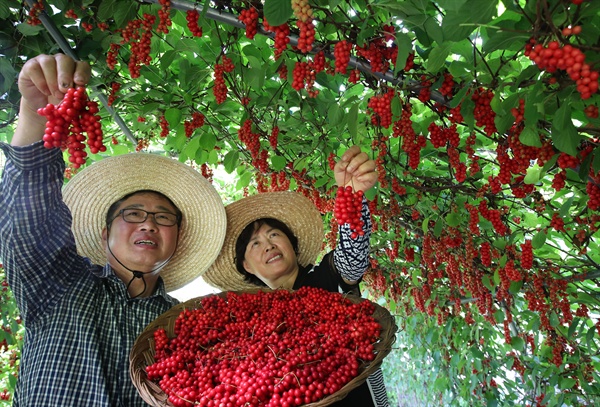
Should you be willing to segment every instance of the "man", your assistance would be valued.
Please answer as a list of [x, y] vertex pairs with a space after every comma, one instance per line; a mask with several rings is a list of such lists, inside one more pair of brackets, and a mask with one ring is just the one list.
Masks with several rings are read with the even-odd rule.
[[19, 88], [22, 95], [19, 120], [11, 145], [0, 144], [7, 160], [0, 189], [0, 253], [7, 277], [22, 315], [26, 330], [14, 406], [145, 406], [129, 376], [129, 351], [136, 338], [150, 322], [178, 302], [166, 293], [183, 286], [205, 271], [217, 256], [225, 235], [226, 219], [222, 201], [210, 183], [190, 167], [169, 158], [150, 154], [138, 153], [100, 160], [81, 171], [70, 180], [62, 192], [64, 168], [62, 150], [44, 148], [42, 140], [47, 119], [37, 114], [37, 109], [50, 103], [57, 104], [70, 87], [86, 85], [90, 78], [90, 66], [63, 55], [41, 55], [25, 63], [19, 77]]

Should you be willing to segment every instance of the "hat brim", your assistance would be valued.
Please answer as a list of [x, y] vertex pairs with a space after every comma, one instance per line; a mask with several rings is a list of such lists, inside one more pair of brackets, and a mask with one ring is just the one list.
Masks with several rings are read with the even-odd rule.
[[221, 248], [225, 237], [226, 219], [225, 209], [221, 198], [213, 186], [197, 171], [188, 165], [167, 157], [148, 153], [132, 153], [103, 159], [88, 166], [74, 176], [63, 188], [63, 199], [71, 211], [73, 218], [72, 228], [79, 253], [88, 258], [95, 264], [106, 265], [107, 257], [102, 242], [102, 230], [105, 226], [106, 213], [111, 205], [126, 195], [141, 190], [151, 190], [159, 192], [168, 197], [181, 211], [183, 215], [177, 250], [167, 265], [162, 269], [160, 274], [164, 281], [166, 290], [173, 291], [187, 284], [202, 274], [213, 263]]
[[226, 206], [227, 222], [227, 230], [222, 250], [215, 261], [202, 277], [208, 284], [226, 291], [246, 290], [257, 287], [245, 281], [243, 275], [237, 271], [235, 264], [235, 246], [238, 238], [245, 227], [257, 219], [266, 218], [274, 218], [286, 224], [298, 239], [298, 263], [303, 266], [314, 263], [322, 249], [324, 236], [323, 221], [320, 213], [312, 201], [298, 193], [290, 191], [262, 193], [241, 199]]

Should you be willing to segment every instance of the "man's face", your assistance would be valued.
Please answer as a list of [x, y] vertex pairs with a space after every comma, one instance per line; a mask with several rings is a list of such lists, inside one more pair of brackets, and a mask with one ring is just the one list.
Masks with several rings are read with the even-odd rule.
[[[179, 230], [178, 225], [170, 226], [164, 226], [157, 223], [154, 216], [149, 214], [144, 222], [138, 223], [126, 222], [119, 212], [124, 209], [137, 209], [153, 213], [158, 212], [175, 214], [176, 210], [170, 202], [159, 194], [148, 192], [135, 194], [123, 201], [116, 211], [109, 230], [105, 229], [103, 233], [103, 240], [109, 263], [117, 272], [125, 271], [119, 262], [131, 270], [145, 272], [155, 270], [171, 257], [176, 249]], [[143, 212], [138, 212], [143, 216]]]

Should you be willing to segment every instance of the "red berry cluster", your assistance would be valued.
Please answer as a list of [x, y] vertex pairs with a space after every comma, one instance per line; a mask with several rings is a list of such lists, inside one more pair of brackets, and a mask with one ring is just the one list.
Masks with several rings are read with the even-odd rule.
[[169, 124], [164, 115], [162, 115], [159, 120], [159, 122], [161, 130], [160, 137], [164, 138], [167, 137], [167, 136], [169, 132]]
[[314, 84], [316, 80], [316, 71], [314, 67], [314, 61], [304, 62], [306, 61], [297, 61], [294, 66], [293, 75], [292, 86], [295, 90], [299, 91], [303, 89], [307, 91], [309, 97], [316, 98], [319, 92], [318, 89], [314, 89]]
[[0, 393], [0, 400], [6, 401], [10, 400], [11, 394], [7, 391], [9, 390], [5, 389], [1, 392]]
[[252, 39], [254, 38], [258, 31], [258, 16], [259, 18], [258, 11], [253, 7], [241, 10], [239, 17], [238, 15], [238, 20], [245, 24], [245, 34], [247, 38]]
[[278, 143], [278, 139], [280, 130], [278, 126], [274, 126], [272, 129], [272, 131], [269, 138], [269, 143], [272, 149], [275, 150], [276, 150]]
[[228, 89], [223, 76], [224, 68], [222, 64], [214, 64], [214, 78], [213, 93], [216, 99], [217, 104], [223, 104], [227, 99], [227, 93]]
[[471, 98], [475, 102], [475, 106], [473, 114], [476, 121], [476, 125], [483, 128], [486, 134], [490, 136], [497, 132], [495, 124], [495, 113], [491, 107], [491, 102], [494, 96], [493, 92], [490, 90], [486, 90], [480, 87], [476, 89]]
[[598, 118], [599, 116], [599, 111], [598, 106], [594, 105], [588, 105], [584, 110], [585, 115], [590, 118]]
[[111, 85], [111, 91], [108, 98], [108, 105], [111, 106], [113, 105], [117, 97], [117, 93], [120, 89], [121, 88], [121, 84], [117, 82], [113, 82]]
[[429, 101], [431, 98], [431, 87], [432, 83], [425, 75], [421, 75], [421, 87], [419, 91], [418, 98], [421, 102], [425, 103]]
[[362, 364], [374, 359], [373, 345], [378, 339], [381, 327], [373, 317], [374, 307], [369, 301], [354, 303], [339, 293], [331, 293], [318, 288], [304, 287], [295, 292], [282, 290], [254, 293], [227, 293], [226, 297], [212, 296], [203, 298], [197, 308], [183, 310], [175, 321], [174, 329], [175, 337], [169, 339], [162, 327], [155, 331], [155, 362], [146, 368], [148, 379], [156, 381], [174, 406], [237, 406], [292, 407], [315, 402], [338, 391], [357, 375]]
[[158, 12], [159, 19], [159, 23], [157, 27], [157, 32], [160, 33], [168, 34], [169, 28], [172, 24], [171, 17], [170, 19], [171, 4], [170, 0], [158, 0], [158, 2], [161, 6], [161, 8]]
[[44, 9], [44, 5], [42, 0], [37, 0], [37, 1], [33, 3], [28, 13], [27, 22], [29, 24], [33, 26], [40, 25], [41, 21], [38, 17]]
[[73, 19], [77, 19], [79, 18], [76, 13], [73, 9], [68, 9], [65, 13], [65, 17]]
[[453, 77], [450, 73], [444, 73], [444, 80], [440, 88], [440, 92], [441, 94], [450, 98], [452, 95], [455, 84]]
[[383, 38], [376, 38], [367, 43], [363, 46], [357, 46], [356, 49], [357, 56], [365, 58], [369, 63], [372, 72], [384, 72], [388, 70], [390, 66], [390, 60], [394, 60], [394, 54], [397, 54], [397, 47], [389, 47]]
[[358, 191], [354, 192], [351, 186], [342, 187], [340, 186], [337, 191], [334, 207], [334, 215], [337, 220], [338, 225], [349, 224], [351, 232], [351, 237], [355, 238], [359, 236], [363, 236], [365, 232], [363, 228], [364, 224], [361, 211], [362, 209], [363, 191]]
[[587, 204], [588, 208], [592, 210], [596, 210], [600, 208], [600, 187], [594, 181], [589, 181], [586, 185], [586, 191], [589, 198]]
[[190, 31], [194, 37], [202, 37], [203, 33], [202, 29], [198, 23], [199, 17], [199, 13], [197, 9], [190, 9], [192, 10], [187, 10], [186, 15], [187, 26]]
[[[151, 61], [150, 53], [151, 47], [152, 27], [156, 20], [156, 16], [144, 13], [143, 19], [135, 19], [130, 21], [121, 33], [122, 37], [121, 44], [130, 44], [131, 54], [128, 64], [131, 77], [137, 79], [140, 75], [140, 69], [141, 65], [149, 65]], [[116, 54], [119, 48], [111, 44], [111, 48], [107, 57], [107, 65], [113, 70], [116, 63]]]
[[388, 88], [382, 94], [371, 97], [368, 102], [368, 109], [372, 110], [371, 119], [371, 123], [376, 126], [378, 125], [384, 128], [389, 128], [392, 122], [392, 116], [391, 103], [395, 94], [394, 89]]
[[69, 89], [61, 102], [57, 105], [49, 104], [45, 107], [38, 110], [38, 114], [47, 117], [46, 129], [43, 138], [45, 148], [52, 148], [59, 147], [68, 150], [69, 160], [74, 168], [78, 168], [85, 163], [87, 155], [84, 149], [86, 137], [83, 133], [87, 133], [87, 143], [92, 154], [107, 151], [103, 143], [103, 134], [98, 113], [99, 109], [97, 103], [88, 99], [87, 90], [83, 87]]
[[346, 74], [350, 58], [350, 54], [352, 49], [352, 43], [345, 40], [343, 40], [336, 43], [334, 47], [335, 72], [338, 73]]
[[299, 21], [306, 22], [312, 19], [313, 15], [313, 11], [309, 3], [309, 0], [292, 0], [291, 4], [294, 15]]
[[351, 70], [348, 78], [348, 82], [351, 83], [358, 83], [360, 79], [360, 72], [358, 69], [354, 69], [352, 70]]
[[184, 123], [185, 134], [187, 138], [191, 137], [195, 129], [199, 128], [203, 126], [205, 121], [205, 117], [202, 113], [198, 112], [193, 112], [192, 115], [192, 119], [190, 120], [186, 120]]
[[273, 26], [269, 25], [266, 19], [263, 21], [263, 25], [266, 31], [274, 32], [274, 45], [275, 49], [274, 56], [276, 60], [280, 57], [285, 50], [287, 46], [290, 41], [289, 34], [290, 36], [290, 29], [287, 23], [277, 26]]
[[552, 217], [551, 219], [550, 226], [557, 231], [565, 232], [564, 224], [564, 220], [563, 219], [558, 212], [554, 212]]
[[315, 27], [311, 18], [305, 22], [298, 20], [296, 23], [299, 29], [299, 33], [297, 45], [298, 50], [304, 53], [309, 53], [312, 49], [315, 38]]
[[532, 268], [533, 264], [533, 252], [532, 243], [529, 239], [524, 242], [526, 243], [521, 244], [521, 267], [526, 270], [530, 270]]
[[599, 85], [598, 81], [600, 73], [591, 69], [591, 66], [585, 62], [585, 56], [581, 50], [569, 44], [563, 46], [557, 41], [551, 41], [546, 47], [542, 44], [537, 44], [533, 38], [525, 47], [525, 55], [529, 57], [539, 68], [551, 73], [561, 70], [566, 71], [569, 76], [576, 84], [577, 89], [580, 94], [582, 99], [588, 99], [592, 95], [598, 91]]

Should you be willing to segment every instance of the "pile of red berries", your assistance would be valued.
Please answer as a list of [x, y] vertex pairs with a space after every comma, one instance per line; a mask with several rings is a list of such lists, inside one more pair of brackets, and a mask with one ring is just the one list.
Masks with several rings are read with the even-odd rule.
[[318, 288], [304, 287], [294, 292], [285, 290], [251, 293], [228, 293], [224, 296], [205, 296], [195, 309], [184, 309], [175, 320], [174, 329], [175, 337], [170, 339], [162, 327], [155, 331], [155, 362], [146, 368], [148, 379], [156, 381], [174, 406], [297, 406], [314, 402], [336, 392], [357, 375], [363, 362], [374, 360], [373, 343], [378, 340], [381, 326], [373, 317], [374, 305], [368, 301], [354, 302], [339, 293], [331, 293]]
[[103, 134], [98, 113], [99, 109], [97, 103], [88, 99], [85, 87], [69, 88], [59, 105], [48, 104], [46, 107], [38, 109], [38, 114], [47, 117], [46, 129], [43, 138], [45, 148], [60, 148], [68, 150], [69, 160], [74, 168], [78, 168], [85, 163], [87, 155], [84, 142], [86, 137], [83, 133], [87, 134], [87, 144], [91, 153], [106, 152], [106, 147], [103, 143]]
[[336, 196], [334, 207], [334, 215], [337, 220], [338, 225], [349, 224], [352, 232], [350, 237], [354, 238], [364, 235], [363, 222], [361, 213], [362, 207], [363, 191], [359, 191], [353, 192], [353, 189], [350, 185], [345, 187], [339, 187]]

